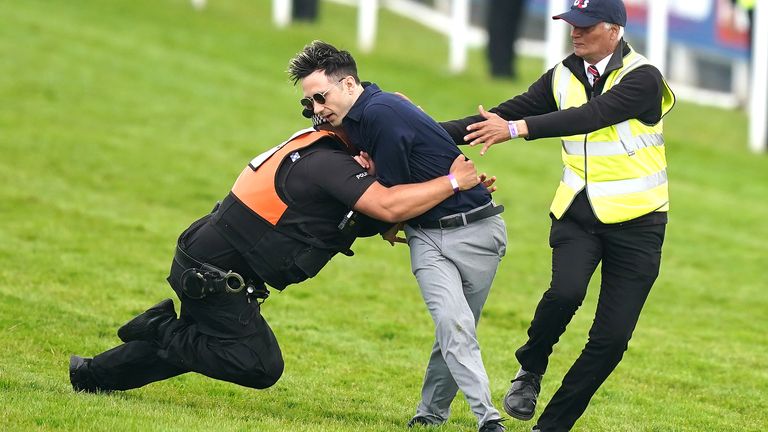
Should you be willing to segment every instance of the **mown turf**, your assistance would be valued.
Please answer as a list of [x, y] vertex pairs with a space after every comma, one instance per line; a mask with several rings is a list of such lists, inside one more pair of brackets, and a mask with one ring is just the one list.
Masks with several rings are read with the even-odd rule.
[[[323, 2], [320, 22], [274, 29], [268, 0], [210, 1], [207, 10], [197, 13], [183, 0], [30, 0], [0, 3], [0, 331], [0, 430], [306, 430], [313, 431], [402, 430], [418, 401], [420, 384], [432, 339], [432, 325], [409, 270], [407, 250], [374, 239], [359, 241], [354, 258], [339, 257], [315, 279], [272, 296], [262, 310], [281, 341], [287, 372], [275, 387], [260, 392], [190, 374], [124, 393], [99, 396], [72, 393], [66, 373], [69, 354], [93, 355], [117, 344], [116, 327], [171, 292], [164, 281], [178, 233], [221, 198], [248, 159], [307, 124], [299, 115], [299, 93], [284, 74], [289, 57], [318, 37], [355, 52], [362, 77], [406, 94], [439, 120], [471, 114], [480, 102], [489, 107], [523, 90], [541, 73], [541, 62], [524, 60], [520, 82], [489, 81], [482, 52], [471, 52], [469, 72], [455, 77], [446, 71], [447, 41], [411, 22], [384, 12], [374, 54], [357, 53], [355, 10]], [[768, 425], [767, 319], [768, 159], [746, 151], [746, 116], [740, 113], [679, 103], [666, 120], [672, 203], [662, 270], [623, 362], [595, 397], [575, 431], [764, 431]], [[482, 169], [500, 177], [496, 200], [506, 206], [509, 247], [483, 316], [479, 334], [497, 406], [517, 366], [512, 353], [522, 343], [536, 303], [549, 281], [548, 206], [561, 170], [556, 140], [507, 142], [480, 158], [476, 149], [466, 149]], [[596, 276], [586, 301], [556, 348], [543, 386], [542, 403], [546, 403], [584, 344], [594, 310], [599, 280]], [[472, 431], [476, 424], [461, 396], [444, 431]], [[532, 424], [508, 420], [509, 431], [528, 431]]]

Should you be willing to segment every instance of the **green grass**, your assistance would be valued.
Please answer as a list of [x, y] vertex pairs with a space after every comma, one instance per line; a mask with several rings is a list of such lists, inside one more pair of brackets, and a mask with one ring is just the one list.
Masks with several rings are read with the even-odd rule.
[[[274, 29], [268, 0], [213, 0], [204, 12], [194, 12], [185, 0], [30, 0], [0, 3], [0, 347], [0, 430], [127, 430], [402, 431], [415, 406], [434, 330], [408, 266], [407, 249], [372, 239], [358, 242], [356, 258], [339, 257], [315, 279], [272, 296], [263, 309], [283, 348], [287, 370], [279, 383], [266, 391], [256, 391], [190, 374], [109, 397], [72, 393], [66, 371], [69, 354], [93, 355], [117, 344], [116, 328], [135, 314], [171, 293], [164, 281], [178, 233], [223, 195], [248, 159], [307, 124], [299, 115], [299, 93], [284, 74], [289, 57], [318, 37], [355, 52], [363, 78], [408, 95], [439, 120], [471, 114], [480, 102], [488, 107], [524, 90], [540, 74], [541, 62], [524, 60], [519, 83], [488, 80], [482, 51], [471, 52], [469, 72], [455, 77], [446, 71], [447, 41], [411, 22], [383, 13], [375, 53], [357, 53], [355, 10], [323, 2], [320, 23]], [[662, 270], [623, 362], [596, 395], [576, 431], [762, 431], [768, 428], [768, 345], [766, 339], [768, 228], [768, 158], [747, 152], [745, 114], [679, 103], [666, 122], [672, 204]], [[512, 353], [522, 342], [538, 298], [549, 283], [548, 206], [561, 170], [556, 140], [504, 143], [480, 159], [477, 149], [466, 149], [482, 169], [500, 177], [496, 200], [504, 205], [510, 243], [478, 332], [497, 406], [517, 366]], [[584, 305], [555, 349], [543, 387], [542, 402], [546, 403], [584, 344], [596, 302], [597, 276]], [[472, 431], [476, 423], [462, 397], [458, 397], [451, 420], [440, 431]], [[531, 423], [508, 421], [509, 431], [529, 431]]]

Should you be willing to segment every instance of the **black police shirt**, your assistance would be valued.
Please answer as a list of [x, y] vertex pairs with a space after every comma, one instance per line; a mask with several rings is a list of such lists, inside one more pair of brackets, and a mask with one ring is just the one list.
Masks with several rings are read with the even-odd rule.
[[340, 145], [330, 138], [324, 138], [308, 148], [289, 154], [278, 172], [277, 178], [278, 184], [285, 184], [283, 191], [293, 202], [297, 211], [314, 219], [312, 233], [322, 240], [332, 241], [338, 236], [339, 230], [338, 225], [363, 194], [376, 180], [375, 176], [369, 175]]

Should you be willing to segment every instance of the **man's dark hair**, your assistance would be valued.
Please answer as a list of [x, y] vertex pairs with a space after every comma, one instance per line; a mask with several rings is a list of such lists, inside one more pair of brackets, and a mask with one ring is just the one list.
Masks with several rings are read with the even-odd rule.
[[318, 40], [316, 40], [305, 46], [289, 63], [288, 70], [289, 77], [295, 85], [298, 81], [303, 79], [318, 70], [323, 70], [325, 75], [335, 80], [339, 80], [347, 76], [352, 76], [358, 84], [360, 81], [357, 74], [357, 67], [354, 59], [348, 51], [340, 50], [329, 44]]

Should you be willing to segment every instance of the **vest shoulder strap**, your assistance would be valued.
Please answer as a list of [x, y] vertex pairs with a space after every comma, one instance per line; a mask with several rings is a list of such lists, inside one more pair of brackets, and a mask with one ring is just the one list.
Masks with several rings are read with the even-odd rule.
[[327, 131], [316, 131], [312, 129], [306, 129], [295, 134], [292, 138], [260, 155], [253, 159], [243, 170], [230, 191], [247, 207], [274, 226], [278, 223], [288, 206], [280, 196], [277, 190], [276, 181], [277, 172], [282, 162], [289, 154], [310, 146], [326, 137], [335, 137], [334, 133]]

